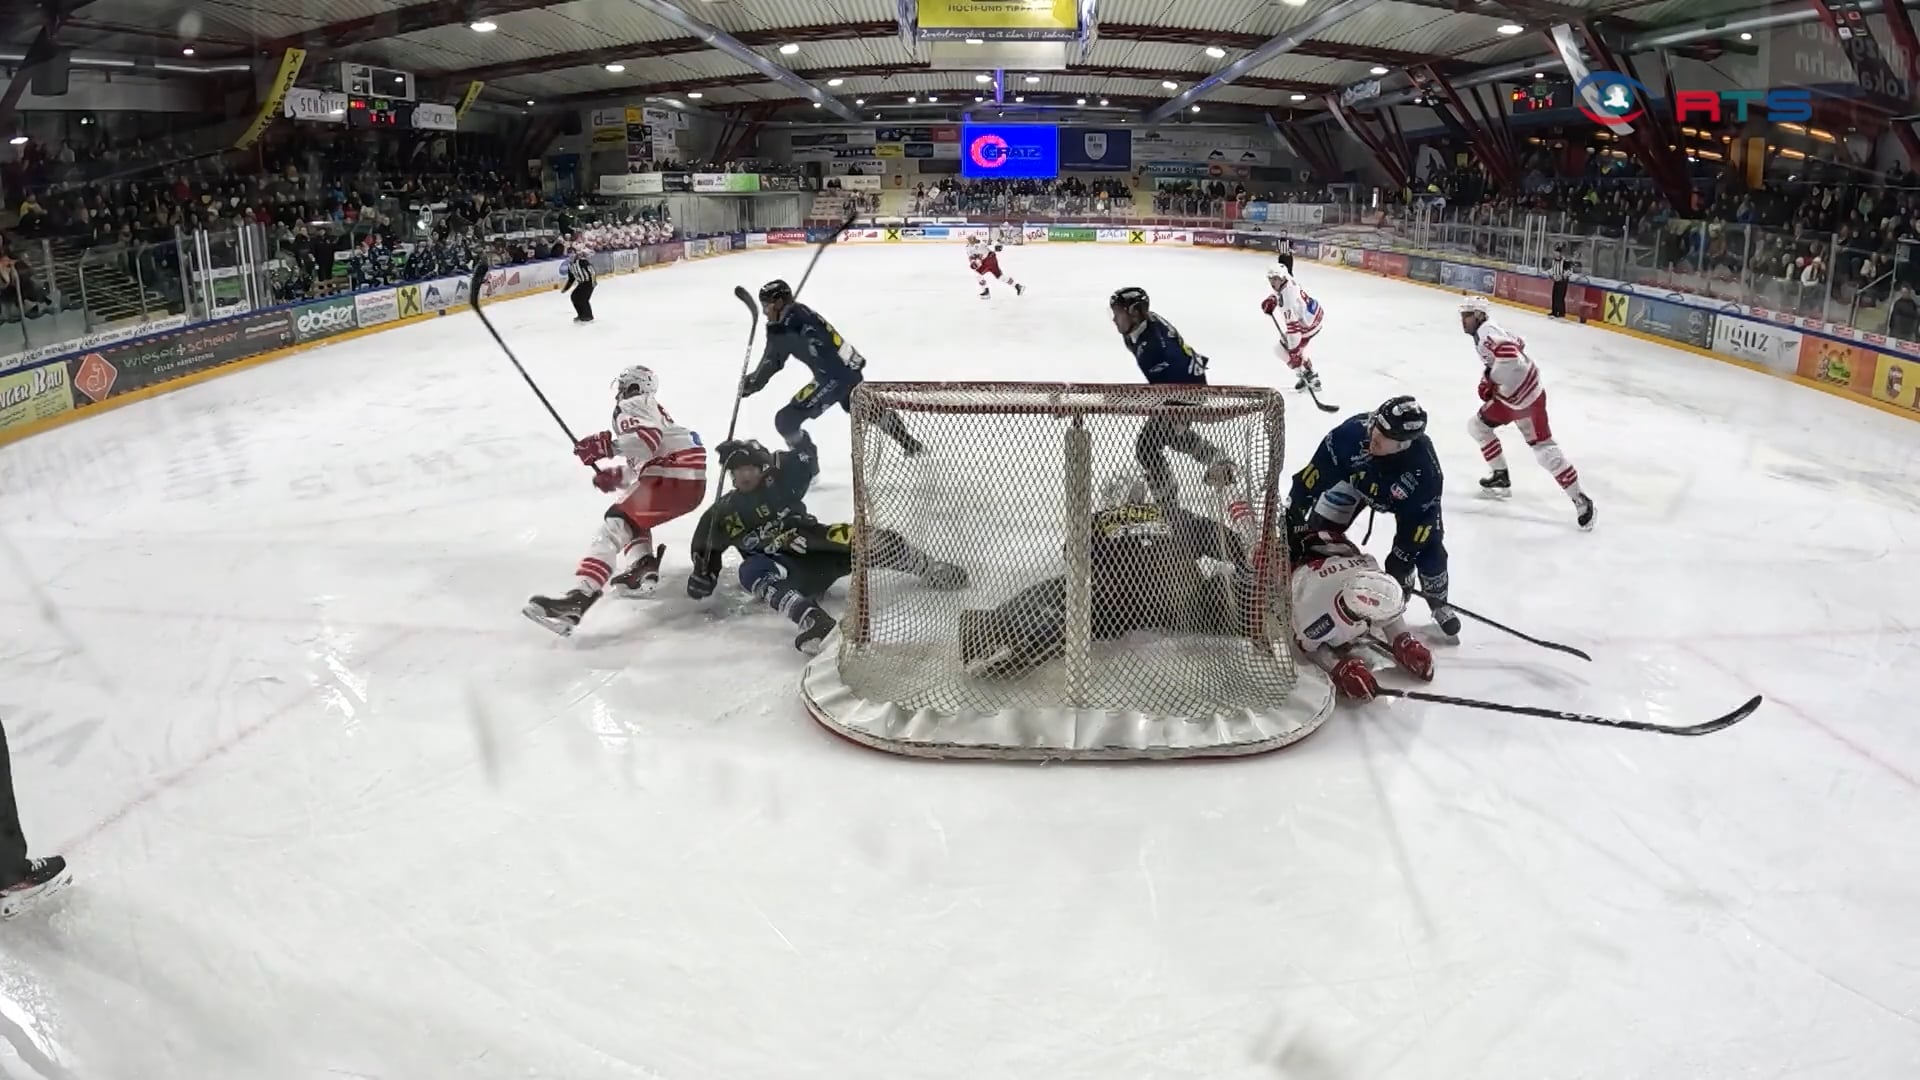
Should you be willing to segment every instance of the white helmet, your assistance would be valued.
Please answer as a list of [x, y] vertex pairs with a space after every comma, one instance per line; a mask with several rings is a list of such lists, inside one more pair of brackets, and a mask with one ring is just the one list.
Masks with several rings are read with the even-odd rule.
[[1473, 294], [1465, 294], [1461, 299], [1458, 309], [1460, 314], [1477, 313], [1484, 316], [1489, 314], [1488, 301], [1485, 297]]
[[1285, 284], [1291, 280], [1291, 274], [1289, 270], [1284, 264], [1276, 263], [1269, 267], [1266, 275], [1269, 282], [1277, 288]]
[[1376, 626], [1388, 622], [1402, 614], [1406, 608], [1405, 597], [1400, 585], [1394, 578], [1382, 572], [1369, 570], [1355, 572], [1348, 577], [1335, 597], [1335, 608], [1340, 617], [1352, 623]]
[[621, 399], [637, 396], [651, 398], [656, 394], [658, 386], [657, 376], [651, 369], [643, 365], [633, 365], [620, 372], [615, 382], [616, 398]]

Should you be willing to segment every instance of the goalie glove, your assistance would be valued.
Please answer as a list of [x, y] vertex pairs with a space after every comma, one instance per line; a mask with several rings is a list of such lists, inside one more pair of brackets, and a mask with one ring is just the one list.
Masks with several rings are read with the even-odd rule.
[[591, 467], [601, 461], [613, 457], [611, 432], [603, 431], [598, 433], [587, 435], [576, 442], [574, 449], [576, 456], [585, 464]]

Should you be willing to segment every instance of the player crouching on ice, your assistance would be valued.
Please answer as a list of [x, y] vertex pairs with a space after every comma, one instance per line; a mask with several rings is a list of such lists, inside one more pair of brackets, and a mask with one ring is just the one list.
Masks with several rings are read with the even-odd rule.
[[987, 280], [989, 275], [1013, 287], [1017, 295], [1023, 294], [1025, 288], [1007, 275], [1003, 275], [997, 255], [1002, 249], [1000, 245], [990, 245], [983, 237], [973, 237], [967, 241], [967, 251], [970, 268], [977, 276], [980, 291], [979, 296], [984, 299], [990, 297], [990, 290]]
[[[696, 433], [677, 424], [656, 401], [657, 377], [648, 367], [636, 365], [622, 371], [614, 384], [616, 399], [612, 430], [587, 436], [576, 443], [575, 454], [595, 470], [593, 482], [603, 493], [624, 493], [605, 514], [600, 529], [578, 565], [576, 586], [560, 598], [533, 596], [522, 611], [530, 619], [563, 636], [568, 636], [610, 583], [621, 596], [649, 596], [657, 586], [664, 546], [654, 547], [651, 529], [699, 507], [706, 488], [706, 453]], [[619, 560], [636, 551], [638, 555], [623, 572], [614, 573]], [[611, 468], [600, 467], [600, 462], [612, 458], [623, 459]]]
[[1361, 552], [1344, 534], [1334, 531], [1312, 532], [1298, 543], [1300, 559], [1293, 570], [1290, 585], [1297, 647], [1328, 675], [1341, 696], [1354, 701], [1370, 701], [1379, 691], [1372, 669], [1356, 652], [1363, 644], [1383, 645], [1400, 668], [1424, 682], [1433, 679], [1433, 658], [1427, 646], [1409, 631], [1401, 616], [1405, 609], [1405, 596], [1397, 580], [1382, 571], [1374, 558]]
[[1283, 253], [1266, 274], [1271, 293], [1262, 300], [1261, 310], [1272, 318], [1281, 331], [1282, 339], [1276, 351], [1298, 375], [1294, 390], [1311, 389], [1318, 393], [1321, 384], [1306, 353], [1306, 347], [1319, 333], [1324, 312], [1319, 303], [1302, 289], [1292, 275], [1292, 255]]
[[[724, 550], [733, 546], [744, 556], [738, 574], [741, 586], [801, 628], [793, 643], [801, 652], [816, 653], [836, 623], [818, 602], [834, 583], [852, 573], [852, 525], [820, 523], [805, 507], [803, 498], [819, 468], [810, 454], [799, 450], [772, 454], [756, 440], [728, 440], [715, 449], [721, 466], [729, 471], [734, 488], [709, 507], [696, 526], [692, 544], [693, 571], [686, 584], [689, 598], [706, 599], [716, 588]], [[867, 557], [874, 566], [909, 573], [935, 589], [964, 589], [969, 577], [961, 567], [934, 560], [891, 530], [874, 529]]]

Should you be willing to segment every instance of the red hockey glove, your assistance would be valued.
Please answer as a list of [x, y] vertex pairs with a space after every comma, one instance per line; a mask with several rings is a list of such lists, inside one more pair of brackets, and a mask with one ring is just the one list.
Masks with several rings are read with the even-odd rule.
[[1307, 358], [1302, 349], [1289, 349], [1287, 357], [1287, 361], [1289, 368], [1295, 370], [1299, 369], [1307, 364]]
[[1489, 377], [1483, 376], [1478, 385], [1478, 395], [1481, 401], [1486, 402], [1492, 401], [1496, 392], [1496, 386]]
[[575, 445], [574, 452], [585, 465], [594, 466], [600, 461], [613, 457], [611, 432], [603, 431], [581, 438]]
[[1264, 314], [1272, 315], [1277, 308], [1278, 302], [1278, 297], [1273, 295], [1268, 295], [1262, 302], [1261, 309]]
[[1379, 688], [1373, 674], [1359, 658], [1349, 657], [1338, 662], [1330, 673], [1331, 679], [1342, 697], [1352, 701], [1363, 702], [1373, 700]]
[[613, 493], [621, 487], [621, 471], [616, 469], [604, 469], [596, 468], [593, 480], [594, 486], [603, 492]]
[[1434, 670], [1433, 656], [1427, 646], [1410, 632], [1401, 632], [1391, 643], [1391, 650], [1397, 664], [1401, 669], [1423, 681], [1432, 681]]

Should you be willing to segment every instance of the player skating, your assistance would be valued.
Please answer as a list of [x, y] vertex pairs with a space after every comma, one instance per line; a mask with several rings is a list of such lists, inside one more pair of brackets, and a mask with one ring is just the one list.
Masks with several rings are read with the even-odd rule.
[[[796, 301], [792, 288], [783, 280], [773, 280], [762, 287], [758, 296], [767, 321], [767, 338], [760, 364], [742, 380], [741, 397], [748, 397], [762, 390], [790, 359], [799, 359], [815, 377], [775, 414], [775, 428], [792, 450], [811, 456], [814, 444], [801, 425], [837, 405], [850, 412], [850, 395], [864, 378], [865, 358], [816, 312]], [[890, 412], [879, 419], [878, 426], [910, 456], [920, 453], [923, 445], [909, 433], [897, 414]]]
[[[1249, 559], [1242, 536], [1230, 530], [1228, 521], [1205, 518], [1151, 492], [1144, 478], [1122, 477], [1107, 482], [1088, 526], [1090, 629], [1094, 640], [1106, 640], [1149, 629], [1219, 635], [1247, 634], [1244, 612], [1252, 610]], [[962, 663], [972, 676], [1014, 678], [1060, 655], [1065, 645], [1066, 577], [1056, 577], [1027, 588], [992, 609], [963, 611], [958, 624]]]
[[[576, 586], [560, 598], [533, 596], [522, 611], [528, 618], [565, 637], [610, 584], [622, 595], [649, 595], [656, 588], [664, 546], [654, 547], [651, 529], [699, 507], [706, 487], [706, 453], [696, 433], [676, 423], [656, 401], [657, 377], [649, 368], [637, 365], [622, 371], [615, 383], [616, 402], [611, 430], [584, 437], [575, 447], [576, 456], [595, 469], [593, 484], [604, 492], [622, 494], [609, 509], [576, 570]], [[625, 570], [614, 573], [621, 559], [638, 552]], [[599, 466], [606, 459], [618, 459], [612, 467]]]
[[1267, 273], [1267, 281], [1271, 291], [1262, 301], [1261, 310], [1273, 318], [1281, 330], [1282, 338], [1277, 350], [1297, 375], [1295, 390], [1311, 389], [1317, 393], [1322, 387], [1305, 349], [1320, 331], [1324, 312], [1319, 303], [1302, 289], [1292, 275], [1292, 255], [1283, 253]]
[[1553, 438], [1549, 422], [1546, 397], [1536, 367], [1526, 353], [1524, 341], [1490, 321], [1487, 299], [1469, 294], [1459, 305], [1462, 329], [1473, 338], [1484, 369], [1478, 392], [1483, 405], [1467, 426], [1492, 471], [1479, 482], [1484, 492], [1502, 497], [1511, 494], [1511, 482], [1501, 442], [1494, 429], [1509, 422], [1516, 425], [1542, 467], [1548, 471], [1574, 504], [1580, 529], [1591, 529], [1595, 518], [1595, 505], [1580, 487], [1578, 474]]
[[1362, 553], [1342, 532], [1311, 532], [1298, 543], [1300, 559], [1292, 571], [1290, 587], [1296, 646], [1327, 674], [1341, 695], [1356, 702], [1370, 700], [1379, 692], [1374, 674], [1358, 650], [1375, 642], [1386, 650], [1401, 669], [1426, 682], [1433, 678], [1433, 658], [1428, 647], [1409, 631], [1401, 617], [1407, 603], [1400, 583], [1382, 571], [1372, 556]]
[[[770, 453], [755, 440], [728, 440], [715, 449], [722, 468], [728, 469], [734, 488], [708, 508], [696, 526], [692, 543], [693, 571], [686, 584], [689, 597], [698, 600], [711, 596], [717, 585], [723, 552], [731, 546], [743, 555], [738, 577], [742, 587], [799, 626], [794, 647], [813, 654], [836, 624], [818, 601], [834, 583], [852, 572], [852, 525], [820, 523], [804, 506], [804, 496], [818, 470], [817, 461], [805, 450]], [[968, 576], [959, 566], [934, 560], [892, 530], [874, 529], [867, 557], [873, 566], [912, 574], [933, 589], [964, 588]]]
[[1460, 618], [1446, 602], [1449, 585], [1441, 506], [1443, 479], [1437, 456], [1426, 433], [1427, 414], [1410, 395], [1389, 399], [1372, 413], [1352, 416], [1327, 433], [1308, 464], [1293, 477], [1286, 517], [1290, 559], [1296, 566], [1308, 559], [1304, 544], [1311, 534], [1328, 531], [1344, 533], [1365, 507], [1395, 517], [1395, 539], [1384, 569], [1410, 594], [1418, 580], [1435, 622], [1448, 637], [1459, 634]]
[[1013, 287], [1017, 295], [1024, 293], [1024, 287], [1002, 272], [997, 254], [1003, 249], [997, 244], [989, 244], [985, 238], [973, 237], [967, 241], [967, 252], [970, 269], [976, 275], [980, 291], [979, 296], [984, 299], [990, 297], [989, 276], [1002, 280], [1008, 285]]
[[[1166, 319], [1150, 311], [1148, 293], [1137, 287], [1124, 287], [1112, 293], [1109, 303], [1112, 320], [1149, 384], [1206, 386], [1207, 357], [1194, 351]], [[1164, 505], [1173, 505], [1173, 481], [1164, 451], [1173, 449], [1208, 467], [1209, 482], [1228, 483], [1232, 466], [1216, 447], [1194, 432], [1190, 424], [1168, 416], [1153, 416], [1143, 426], [1136, 440], [1136, 458], [1144, 472], [1150, 493]], [[1176, 399], [1166, 402], [1172, 408], [1184, 403]], [[1198, 405], [1197, 399], [1184, 404]]]

